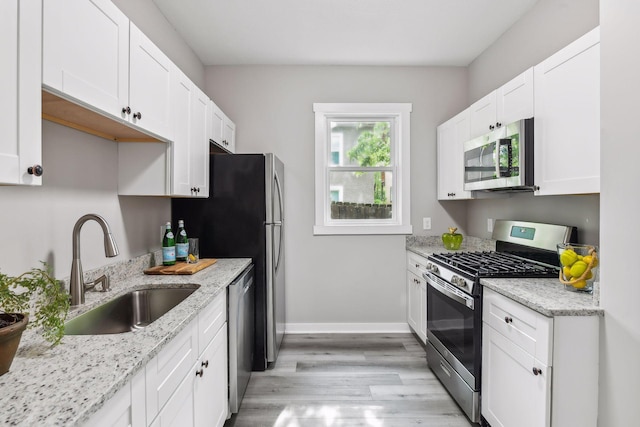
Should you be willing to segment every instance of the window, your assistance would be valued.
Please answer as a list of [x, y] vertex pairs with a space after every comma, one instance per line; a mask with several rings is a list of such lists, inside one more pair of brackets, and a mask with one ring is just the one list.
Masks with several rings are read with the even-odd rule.
[[314, 107], [315, 117], [315, 157], [316, 179], [315, 190], [316, 208], [314, 234], [411, 234], [412, 228], [410, 224], [409, 177], [410, 120], [411, 104], [406, 103], [372, 104], [335, 104], [315, 103]]

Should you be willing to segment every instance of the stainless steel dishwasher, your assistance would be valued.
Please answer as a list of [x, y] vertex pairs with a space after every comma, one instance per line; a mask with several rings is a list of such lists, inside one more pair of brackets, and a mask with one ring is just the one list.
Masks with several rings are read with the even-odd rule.
[[254, 348], [254, 306], [255, 302], [254, 279], [254, 266], [252, 265], [245, 270], [228, 288], [228, 320], [229, 386], [229, 407], [231, 413], [237, 413], [251, 376]]

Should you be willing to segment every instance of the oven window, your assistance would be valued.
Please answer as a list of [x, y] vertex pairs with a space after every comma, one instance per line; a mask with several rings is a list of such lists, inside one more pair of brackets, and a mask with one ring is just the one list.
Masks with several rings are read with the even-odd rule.
[[464, 305], [451, 299], [429, 286], [427, 286], [427, 329], [437, 337], [442, 343], [465, 367], [472, 375], [476, 376], [475, 367], [475, 350], [474, 315], [474, 311], [468, 308]]

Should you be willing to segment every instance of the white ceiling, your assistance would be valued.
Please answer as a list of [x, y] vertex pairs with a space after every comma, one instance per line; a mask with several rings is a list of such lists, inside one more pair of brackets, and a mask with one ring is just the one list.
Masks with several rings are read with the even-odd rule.
[[166, 17], [198, 55], [204, 65], [257, 64], [367, 65], [449, 65], [466, 66], [490, 45], [539, 0], [153, 0]]

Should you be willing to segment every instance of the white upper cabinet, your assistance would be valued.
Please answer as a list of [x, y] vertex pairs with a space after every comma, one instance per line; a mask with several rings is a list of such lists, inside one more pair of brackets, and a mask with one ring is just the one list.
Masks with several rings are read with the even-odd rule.
[[194, 96], [192, 97], [191, 116], [190, 162], [190, 194], [195, 197], [206, 198], [209, 196], [209, 152], [208, 121], [211, 103], [209, 98], [200, 89], [193, 85]]
[[463, 143], [469, 139], [469, 108], [437, 127], [437, 191], [439, 200], [469, 199], [473, 197], [471, 191], [464, 191], [464, 183], [463, 168], [464, 162]]
[[194, 96], [193, 83], [181, 72], [175, 69], [176, 75], [176, 80], [173, 85], [171, 97], [171, 102], [173, 125], [173, 140], [171, 144], [172, 176], [172, 195], [178, 195], [187, 196], [191, 194], [190, 179], [190, 149], [192, 105]]
[[41, 97], [40, 93], [41, 77], [41, 0], [1, 0], [0, 5], [0, 75], [0, 128], [4, 132], [0, 142], [0, 184], [42, 185], [41, 113]]
[[232, 153], [235, 153], [236, 128], [235, 124], [230, 118], [225, 115], [223, 125], [223, 136], [222, 143], [224, 147]]
[[533, 117], [534, 113], [534, 70], [530, 68], [502, 86], [474, 103], [470, 107], [469, 127], [470, 139], [482, 135], [502, 126], [521, 119]]
[[43, 0], [43, 62], [42, 85], [56, 94], [62, 94], [90, 108], [98, 110], [117, 119], [127, 119], [127, 115], [122, 110], [129, 105], [129, 20], [110, 0]]
[[44, 89], [89, 109], [133, 125], [154, 136], [167, 140], [171, 140], [170, 95], [172, 62], [109, 0], [44, 0], [43, 23], [43, 51], [42, 82]]
[[129, 120], [134, 124], [159, 136], [172, 139], [171, 101], [172, 73], [177, 69], [166, 55], [145, 36], [134, 24], [130, 22], [130, 40], [129, 107], [131, 111]]
[[211, 141], [228, 152], [235, 153], [235, 134], [236, 130], [235, 123], [211, 100], [210, 109], [209, 137]]
[[225, 116], [221, 109], [211, 100], [209, 104], [210, 112], [210, 122], [209, 137], [211, 141], [221, 146], [222, 146], [223, 133], [224, 121]]
[[593, 193], [600, 192], [600, 31], [596, 28], [547, 59], [535, 67], [535, 182], [538, 189], [535, 195], [547, 195]]

